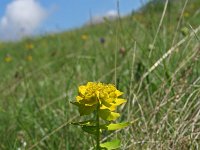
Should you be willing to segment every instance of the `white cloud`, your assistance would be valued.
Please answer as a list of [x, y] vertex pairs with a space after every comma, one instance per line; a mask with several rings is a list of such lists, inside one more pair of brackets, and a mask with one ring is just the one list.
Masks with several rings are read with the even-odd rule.
[[107, 12], [102, 15], [97, 15], [91, 18], [91, 20], [86, 23], [86, 25], [95, 24], [102, 23], [106, 20], [104, 19], [112, 20], [117, 19], [118, 15], [117, 11], [113, 10], [111, 10]]
[[12, 2], [7, 5], [6, 10], [4, 15], [0, 20], [0, 40], [8, 41], [9, 40], [16, 40], [20, 39], [25, 36], [28, 36], [33, 35], [36, 30], [41, 24], [47, 15], [47, 13], [45, 9], [35, 0], [13, 0]]
[[110, 19], [115, 19], [119, 16], [118, 15], [117, 11], [113, 10], [108, 11], [105, 15], [105, 17], [106, 17]]

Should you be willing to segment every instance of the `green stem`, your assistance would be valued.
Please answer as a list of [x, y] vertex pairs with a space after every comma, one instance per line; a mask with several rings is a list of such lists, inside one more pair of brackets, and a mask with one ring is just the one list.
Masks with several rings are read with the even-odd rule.
[[100, 105], [98, 102], [97, 107], [96, 113], [97, 111], [96, 116], [96, 150], [100, 150], [100, 131], [99, 118], [99, 113]]

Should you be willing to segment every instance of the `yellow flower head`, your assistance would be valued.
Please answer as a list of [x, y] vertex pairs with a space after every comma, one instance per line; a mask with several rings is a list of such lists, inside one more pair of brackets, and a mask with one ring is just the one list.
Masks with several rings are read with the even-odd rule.
[[85, 42], [88, 38], [88, 36], [84, 34], [81, 36], [82, 41], [83, 39]]
[[183, 16], [184, 14], [184, 18], [185, 16], [186, 18], [190, 16], [189, 12], [184, 12]]
[[32, 43], [28, 43], [27, 45], [26, 43], [26, 49], [31, 50], [35, 47], [34, 46]]
[[32, 61], [32, 59], [33, 59], [31, 55], [28, 55], [26, 58], [27, 61]]
[[11, 62], [12, 61], [12, 57], [9, 55], [7, 55], [4, 59], [5, 62]]
[[98, 82], [99, 83], [93, 82], [89, 82], [85, 85], [79, 86], [79, 93], [77, 97], [76, 96], [76, 101], [74, 104], [79, 107], [79, 113], [82, 115], [87, 115], [91, 113], [96, 109], [98, 103], [100, 106], [100, 108], [99, 113], [101, 118], [105, 120], [114, 120], [120, 116], [119, 114], [114, 112], [118, 106], [126, 102], [126, 100], [124, 99], [119, 98], [123, 93], [118, 90], [117, 90], [115, 86], [111, 84], [105, 84]]

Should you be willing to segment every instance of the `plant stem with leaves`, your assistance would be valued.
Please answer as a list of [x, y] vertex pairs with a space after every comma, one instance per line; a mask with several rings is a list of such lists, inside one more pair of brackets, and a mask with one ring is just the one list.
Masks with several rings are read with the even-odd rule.
[[96, 112], [96, 150], [100, 150], [100, 124], [99, 126], [100, 122], [99, 124], [100, 119], [99, 118], [99, 113], [100, 105], [98, 102]]

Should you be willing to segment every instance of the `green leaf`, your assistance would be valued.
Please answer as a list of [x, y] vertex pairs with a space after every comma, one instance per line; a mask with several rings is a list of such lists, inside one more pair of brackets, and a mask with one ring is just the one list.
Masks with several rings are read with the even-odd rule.
[[95, 135], [96, 133], [96, 126], [82, 126], [82, 130], [90, 134], [91, 134]]
[[73, 104], [77, 106], [78, 106], [79, 112], [81, 116], [85, 115], [89, 115], [90, 114], [96, 109], [96, 105], [91, 106], [87, 106], [78, 102], [70, 102]]
[[96, 124], [97, 123], [93, 120], [86, 120], [88, 121], [77, 122], [73, 122], [70, 124], [82, 126], [84, 125], [91, 126]]
[[95, 127], [96, 122], [93, 120], [89, 120], [85, 121], [79, 122], [74, 122], [70, 124], [77, 125], [81, 126], [82, 130], [90, 134], [96, 134], [96, 125]]
[[111, 112], [110, 110], [106, 109], [100, 109], [99, 114], [99, 115], [103, 120], [112, 121], [110, 120], [115, 120], [121, 115], [119, 113]]
[[123, 123], [113, 124], [106, 125], [105, 128], [105, 129], [110, 130], [118, 130], [126, 127], [130, 125], [130, 123], [126, 122]]
[[101, 148], [106, 148], [107, 150], [111, 150], [116, 149], [120, 147], [120, 140], [117, 139], [110, 142], [107, 142], [100, 144]]

